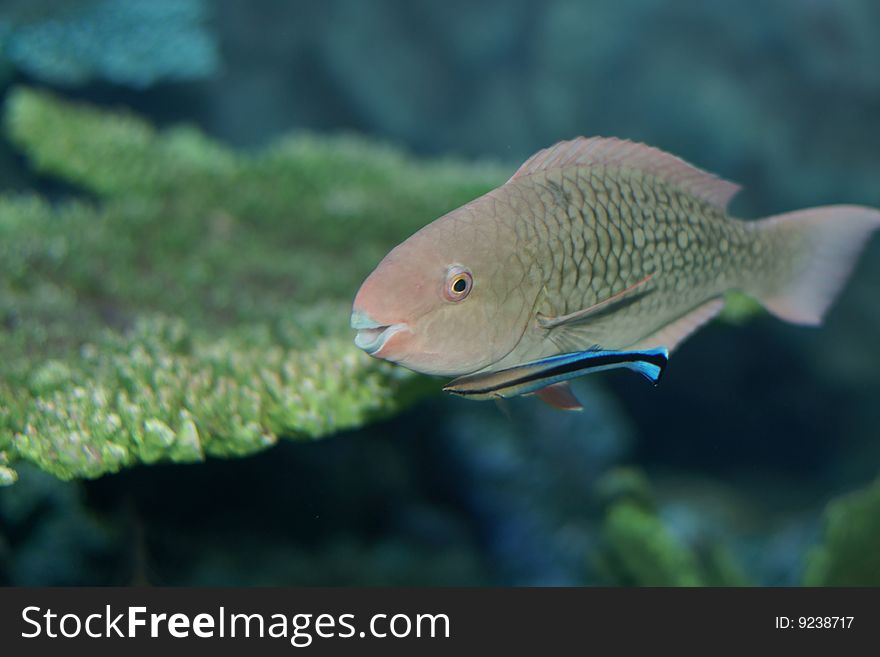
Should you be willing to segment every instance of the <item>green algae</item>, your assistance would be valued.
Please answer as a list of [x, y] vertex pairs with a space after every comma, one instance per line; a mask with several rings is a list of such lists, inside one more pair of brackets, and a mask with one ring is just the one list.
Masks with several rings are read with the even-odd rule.
[[291, 137], [258, 154], [235, 153], [189, 127], [158, 131], [133, 115], [71, 104], [43, 92], [19, 88], [8, 99], [5, 118], [7, 134], [37, 171], [79, 186], [89, 195], [52, 203], [27, 192], [0, 198], [0, 483], [14, 483], [16, 462], [29, 461], [60, 478], [94, 477], [139, 463], [200, 460], [208, 456], [239, 456], [269, 447], [279, 438], [315, 439], [388, 415], [437, 387], [427, 380], [368, 358], [353, 347], [347, 323], [350, 300], [360, 281], [392, 245], [432, 219], [496, 185], [504, 176], [490, 167], [450, 163], [420, 164], [391, 149], [353, 138]]

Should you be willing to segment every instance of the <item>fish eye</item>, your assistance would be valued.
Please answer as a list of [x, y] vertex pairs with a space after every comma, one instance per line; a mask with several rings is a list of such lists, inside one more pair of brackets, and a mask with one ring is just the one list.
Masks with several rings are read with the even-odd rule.
[[467, 297], [473, 286], [473, 279], [471, 273], [465, 268], [459, 266], [455, 266], [450, 268], [447, 274], [444, 295], [447, 300], [454, 302], [460, 301]]

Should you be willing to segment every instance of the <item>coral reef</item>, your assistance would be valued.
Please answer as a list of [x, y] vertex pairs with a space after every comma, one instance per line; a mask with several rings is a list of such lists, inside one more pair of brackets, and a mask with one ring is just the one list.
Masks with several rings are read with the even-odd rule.
[[750, 583], [729, 547], [735, 534], [729, 525], [720, 534], [712, 535], [711, 524], [703, 517], [689, 524], [700, 529], [683, 532], [670, 512], [671, 502], [666, 495], [658, 495], [643, 473], [631, 468], [614, 468], [606, 472], [597, 483], [596, 491], [605, 502], [604, 516], [600, 528], [600, 543], [593, 556], [597, 572], [604, 581], [620, 585], [657, 586], [740, 586]]
[[880, 479], [862, 489], [834, 500], [829, 504], [825, 514], [825, 540], [808, 554], [804, 584], [810, 586], [880, 586], [880, 486]]
[[[274, 0], [6, 0], [0, 4], [0, 85], [8, 96], [0, 161], [0, 486], [0, 527], [0, 585], [130, 584], [613, 585], [880, 585], [880, 483], [864, 484], [877, 476], [880, 240], [874, 239], [822, 330], [812, 331], [755, 315], [756, 302], [733, 293], [718, 324], [687, 341], [656, 390], [620, 372], [577, 382], [585, 413], [560, 415], [527, 398], [497, 408], [430, 394], [439, 384], [372, 361], [351, 346], [347, 325], [350, 295], [387, 248], [430, 219], [497, 184], [535, 149], [577, 134], [608, 134], [648, 141], [744, 185], [733, 212], [749, 218], [822, 203], [878, 203], [880, 129], [876, 69], [880, 4], [872, 0], [676, 3], [653, 0], [485, 0], [479, 3], [337, 0], [289, 4]], [[505, 168], [411, 159], [376, 142], [349, 137], [277, 136], [288, 130], [370, 134], [418, 153], [503, 158]], [[9, 94], [9, 80], [51, 86], [98, 105], [131, 107], [150, 122], [120, 111], [100, 111], [25, 89]], [[184, 121], [200, 126], [155, 129]]]
[[[741, 527], [715, 503], [702, 518], [698, 514], [686, 523], [691, 529], [684, 532], [671, 510], [674, 505], [669, 491], [656, 493], [640, 471], [624, 468], [610, 469], [598, 482], [598, 494], [608, 500], [601, 529], [600, 549], [595, 554], [598, 572], [604, 580], [620, 585], [659, 586], [741, 586], [755, 583], [815, 586], [877, 586], [880, 582], [880, 564], [877, 547], [880, 542], [880, 479], [860, 489], [832, 499], [822, 514], [821, 509], [810, 510], [808, 526], [821, 514], [825, 527], [823, 534], [797, 527], [797, 516], [788, 513], [769, 523], [772, 514], [763, 518], [761, 532], [745, 538]], [[691, 514], [699, 505], [693, 492], [700, 488], [690, 481], [685, 489]], [[778, 560], [783, 560], [793, 576], [778, 580]], [[753, 508], [748, 514], [757, 519], [762, 515]], [[780, 548], [785, 552], [781, 555], [774, 555]]]
[[159, 81], [192, 80], [214, 75], [219, 70], [219, 50], [214, 36], [206, 27], [210, 4], [204, 0], [88, 0], [75, 3], [53, 0], [13, 0], [0, 9], [0, 53], [13, 66], [37, 79], [65, 86], [80, 85], [96, 79], [137, 88], [145, 88]]
[[416, 377], [370, 359], [351, 347], [347, 321], [351, 291], [393, 242], [435, 217], [496, 184], [502, 176], [490, 167], [416, 164], [394, 152], [351, 139], [322, 140], [306, 137], [290, 139], [256, 156], [236, 155], [187, 127], [158, 133], [134, 117], [74, 106], [35, 91], [19, 90], [9, 99], [6, 123], [9, 135], [39, 171], [62, 177], [97, 195], [97, 201], [65, 200], [53, 204], [25, 194], [0, 198], [0, 309], [3, 337], [0, 347], [0, 478], [13, 482], [15, 461], [26, 459], [62, 478], [93, 477], [136, 463], [168, 458], [181, 461], [249, 453], [272, 444], [278, 436], [314, 439], [395, 410], [428, 388]]
[[650, 586], [696, 586], [702, 583], [697, 571], [697, 566], [693, 554], [671, 536], [659, 518], [635, 505], [627, 503], [617, 503], [609, 509], [604, 527], [604, 536], [612, 555], [619, 573], [616, 578], [624, 584]]

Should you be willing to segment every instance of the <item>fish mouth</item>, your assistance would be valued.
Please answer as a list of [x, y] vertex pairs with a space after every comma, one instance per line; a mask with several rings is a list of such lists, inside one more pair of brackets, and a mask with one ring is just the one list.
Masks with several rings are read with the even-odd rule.
[[381, 350], [392, 336], [401, 330], [408, 329], [408, 325], [404, 323], [399, 323], [383, 325], [374, 321], [364, 312], [356, 310], [352, 312], [350, 326], [358, 331], [354, 341], [355, 345], [370, 355], [374, 355]]

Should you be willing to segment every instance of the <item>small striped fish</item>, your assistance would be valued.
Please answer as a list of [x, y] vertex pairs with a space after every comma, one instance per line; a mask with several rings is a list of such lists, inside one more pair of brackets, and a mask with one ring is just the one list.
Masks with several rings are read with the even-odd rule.
[[570, 410], [582, 408], [576, 398], [568, 396], [568, 389], [560, 384], [584, 374], [620, 368], [628, 368], [641, 374], [656, 385], [662, 375], [668, 360], [668, 351], [664, 348], [650, 350], [626, 352], [592, 351], [558, 355], [507, 369], [481, 374], [473, 374], [457, 378], [445, 386], [443, 390], [466, 398], [478, 400], [515, 397], [519, 395], [535, 393], [553, 405]]

